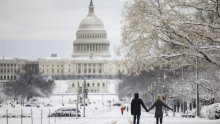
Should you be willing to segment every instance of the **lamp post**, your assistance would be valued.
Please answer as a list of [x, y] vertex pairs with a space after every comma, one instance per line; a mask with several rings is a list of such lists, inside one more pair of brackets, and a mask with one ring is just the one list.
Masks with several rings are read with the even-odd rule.
[[62, 99], [62, 104], [64, 107], [63, 98], [63, 94], [61, 95]]
[[88, 95], [88, 89], [86, 87], [86, 80], [84, 76], [83, 89], [83, 117], [85, 117], [85, 105], [86, 107], [85, 99], [87, 99]]
[[196, 112], [197, 110], [196, 114], [197, 112], [197, 117], [201, 116], [200, 115], [199, 102], [199, 90], [198, 77], [198, 59], [196, 56]]
[[[165, 70], [167, 69], [163, 69], [163, 87], [162, 85], [163, 89], [164, 99], [165, 103], [167, 103], [167, 99], [166, 88], [167, 88], [166, 85], [166, 80], [165, 80], [167, 77], [167, 75], [165, 75]], [[167, 109], [165, 109], [166, 116], [168, 116]]]
[[155, 80], [152, 88], [153, 96], [153, 101], [156, 100], [156, 83]]
[[79, 100], [79, 96], [81, 92], [81, 87], [80, 89], [79, 81], [77, 84], [77, 99], [76, 103], [77, 101], [76, 106], [76, 119], [78, 116], [78, 108]]

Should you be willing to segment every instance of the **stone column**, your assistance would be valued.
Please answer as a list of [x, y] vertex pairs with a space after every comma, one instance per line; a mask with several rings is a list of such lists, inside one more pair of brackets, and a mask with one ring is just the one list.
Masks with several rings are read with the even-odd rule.
[[93, 51], [95, 51], [95, 44], [93, 44]]
[[100, 44], [100, 51], [102, 51], [102, 44]]
[[105, 43], [104, 47], [104, 51], [106, 51], [106, 47], [107, 48]]
[[81, 44], [81, 53], [83, 50], [83, 44]]
[[90, 44], [90, 51], [92, 51], [92, 44]]
[[82, 44], [82, 51], [84, 51], [84, 44]]

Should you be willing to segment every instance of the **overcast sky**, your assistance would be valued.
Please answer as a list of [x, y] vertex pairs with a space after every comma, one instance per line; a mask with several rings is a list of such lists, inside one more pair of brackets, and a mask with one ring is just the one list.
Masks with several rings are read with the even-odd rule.
[[[82, 19], [84, 19], [88, 13], [88, 7], [91, 0], [0, 0], [0, 57], [3, 56], [13, 58], [35, 59], [40, 58], [44, 58], [49, 57], [51, 53], [57, 53], [59, 57], [66, 58], [71, 57], [73, 47], [72, 46], [73, 42], [75, 39], [75, 34]], [[112, 44], [112, 48], [118, 45], [121, 40], [120, 31], [121, 33], [121, 15], [123, 7], [123, 0], [92, 0], [95, 7], [95, 14], [103, 21], [106, 30], [108, 34], [108, 39]]]

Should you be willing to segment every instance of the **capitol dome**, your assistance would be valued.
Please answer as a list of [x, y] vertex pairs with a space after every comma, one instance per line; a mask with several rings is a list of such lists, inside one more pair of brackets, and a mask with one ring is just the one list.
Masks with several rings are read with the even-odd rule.
[[102, 19], [100, 19], [94, 15], [89, 15], [84, 19], [82, 20], [79, 26], [79, 30], [104, 30], [104, 26], [102, 21], [100, 20]]
[[104, 26], [102, 20], [97, 17], [94, 13], [94, 7], [92, 1], [91, 2], [89, 6], [89, 12], [86, 18], [82, 20], [79, 26], [79, 30], [104, 30]]
[[107, 39], [107, 33], [104, 28], [104, 24], [103, 24], [102, 20], [97, 17], [94, 12], [94, 8], [92, 0], [91, 1], [89, 7], [89, 12], [87, 16], [82, 20], [76, 33], [76, 39], [73, 44], [73, 57], [80, 57], [85, 56], [89, 57], [94, 56], [110, 56], [110, 43]]

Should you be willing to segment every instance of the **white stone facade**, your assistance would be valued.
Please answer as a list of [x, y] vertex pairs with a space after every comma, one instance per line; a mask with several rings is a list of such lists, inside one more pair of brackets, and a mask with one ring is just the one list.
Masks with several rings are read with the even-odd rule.
[[39, 59], [39, 70], [43, 75], [47, 76], [51, 76], [55, 79], [60, 80], [69, 80], [68, 83], [69, 88], [63, 92], [69, 93], [73, 92], [74, 94], [77, 90], [77, 84], [84, 81], [83, 79], [86, 78], [87, 86], [90, 93], [111, 93], [110, 84], [114, 82], [116, 86], [119, 81], [112, 81], [121, 77], [119, 76], [126, 74], [126, 70], [122, 63], [122, 58], [118, 57], [112, 57], [110, 53], [110, 43], [107, 39], [107, 32], [105, 31], [103, 22], [95, 15], [92, 0], [91, 1], [89, 7], [89, 12], [85, 19], [82, 20], [76, 33], [76, 39], [73, 43], [73, 51], [72, 58], [62, 59], [57, 57], [53, 57], [45, 59]]
[[3, 84], [4, 83], [10, 80], [16, 80], [19, 72], [20, 71], [20, 67], [24, 64], [24, 60], [19, 59], [15, 59], [2, 57], [1, 59], [0, 57], [0, 88]]
[[[122, 63], [123, 59], [119, 57], [115, 57], [111, 56], [110, 47], [110, 43], [107, 39], [107, 33], [104, 28], [103, 22], [95, 15], [92, 0], [91, 1], [89, 7], [89, 12], [85, 19], [82, 20], [76, 33], [76, 39], [73, 43], [73, 49], [72, 58], [62, 59], [64, 58], [59, 58], [54, 54], [49, 58], [41, 59], [37, 60], [37, 64], [39, 64], [39, 72], [45, 76], [49, 76], [58, 81], [65, 80], [63, 83], [67, 83], [68, 87], [63, 91], [58, 91], [64, 93], [76, 93], [78, 86], [77, 88], [78, 81], [81, 85], [86, 77], [86, 83], [89, 93], [115, 93], [114, 88], [115, 90], [121, 76], [127, 73], [126, 69]], [[21, 67], [21, 65], [28, 62], [28, 60], [14, 59], [10, 59], [2, 58], [0, 61], [0, 83], [5, 82], [9, 80], [15, 80], [18, 71]]]
[[[64, 93], [76, 93], [78, 86], [77, 88], [79, 82], [81, 87], [85, 77], [86, 79], [86, 83], [89, 93], [105, 93], [110, 94], [115, 93], [115, 89], [117, 89], [117, 85], [121, 76], [127, 73], [122, 63], [122, 58], [118, 57], [112, 57], [110, 53], [110, 43], [107, 39], [107, 32], [105, 31], [103, 22], [95, 15], [92, 0], [91, 1], [89, 7], [89, 12], [85, 19], [82, 20], [76, 33], [76, 40], [73, 41], [73, 49], [72, 58], [64, 59], [58, 57], [54, 53], [51, 58], [41, 59], [37, 60], [35, 63], [39, 64], [39, 72], [45, 76], [49, 76], [58, 81], [65, 80], [62, 82], [67, 84], [60, 84], [68, 87], [60, 90], [64, 90], [65, 91], [55, 90]], [[32, 61], [17, 59], [0, 58], [0, 83], [3, 84], [2, 82], [6, 82], [9, 80], [15, 80], [20, 69], [22, 64], [27, 63]]]

